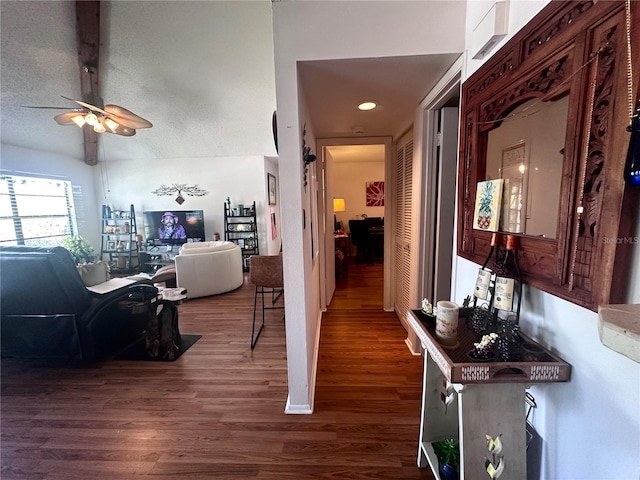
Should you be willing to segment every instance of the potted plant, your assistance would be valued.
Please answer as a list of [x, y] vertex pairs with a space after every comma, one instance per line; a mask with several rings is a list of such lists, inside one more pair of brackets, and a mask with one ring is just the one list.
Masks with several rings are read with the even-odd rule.
[[73, 236], [64, 238], [63, 245], [71, 254], [77, 264], [90, 263], [94, 261], [97, 257], [96, 253], [89, 241], [80, 235]]
[[459, 444], [455, 439], [450, 438], [435, 442], [432, 445], [439, 464], [439, 475], [441, 480], [457, 480], [459, 477]]

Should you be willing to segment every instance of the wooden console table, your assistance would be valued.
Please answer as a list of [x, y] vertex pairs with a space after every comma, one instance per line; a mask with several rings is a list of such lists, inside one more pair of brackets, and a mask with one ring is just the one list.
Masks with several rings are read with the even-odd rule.
[[[520, 336], [527, 342], [541, 349], [531, 361], [478, 363], [469, 361], [466, 356], [478, 340], [474, 333], [467, 329], [464, 318], [460, 319], [458, 331], [459, 345], [452, 349], [446, 349], [435, 340], [435, 326], [418, 310], [409, 312], [408, 319], [409, 324], [419, 338], [425, 351], [424, 360], [422, 409], [417, 463], [420, 468], [430, 466], [437, 478], [438, 462], [431, 443], [447, 438], [458, 439], [460, 446], [460, 480], [488, 480], [486, 461], [494, 463], [502, 462], [504, 470], [502, 479], [526, 479], [526, 432], [525, 389], [527, 384], [549, 382], [564, 382], [570, 379], [571, 366], [525, 336]], [[487, 436], [494, 438], [500, 436], [502, 451], [495, 456], [489, 451]]]

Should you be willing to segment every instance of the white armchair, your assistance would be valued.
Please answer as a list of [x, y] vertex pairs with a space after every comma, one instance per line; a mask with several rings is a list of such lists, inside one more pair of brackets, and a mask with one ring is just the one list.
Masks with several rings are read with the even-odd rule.
[[186, 243], [180, 249], [179, 254], [175, 257], [176, 277], [177, 287], [187, 288], [187, 298], [194, 298], [227, 292], [238, 288], [243, 284], [244, 278], [242, 266], [241, 248], [232, 242], [222, 241], [214, 241], [212, 242]]

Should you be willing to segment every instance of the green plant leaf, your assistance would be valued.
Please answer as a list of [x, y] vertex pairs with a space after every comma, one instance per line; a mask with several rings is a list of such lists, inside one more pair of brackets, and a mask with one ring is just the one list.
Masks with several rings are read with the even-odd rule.
[[77, 264], [93, 262], [97, 257], [96, 253], [89, 241], [80, 235], [76, 235], [71, 237], [66, 237], [63, 241], [63, 247], [69, 251]]

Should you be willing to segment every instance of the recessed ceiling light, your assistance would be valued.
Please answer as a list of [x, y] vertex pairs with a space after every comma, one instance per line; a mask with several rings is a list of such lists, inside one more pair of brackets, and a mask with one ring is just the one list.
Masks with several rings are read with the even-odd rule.
[[367, 101], [360, 104], [358, 106], [359, 109], [365, 111], [371, 110], [377, 107], [376, 103], [371, 101]]

